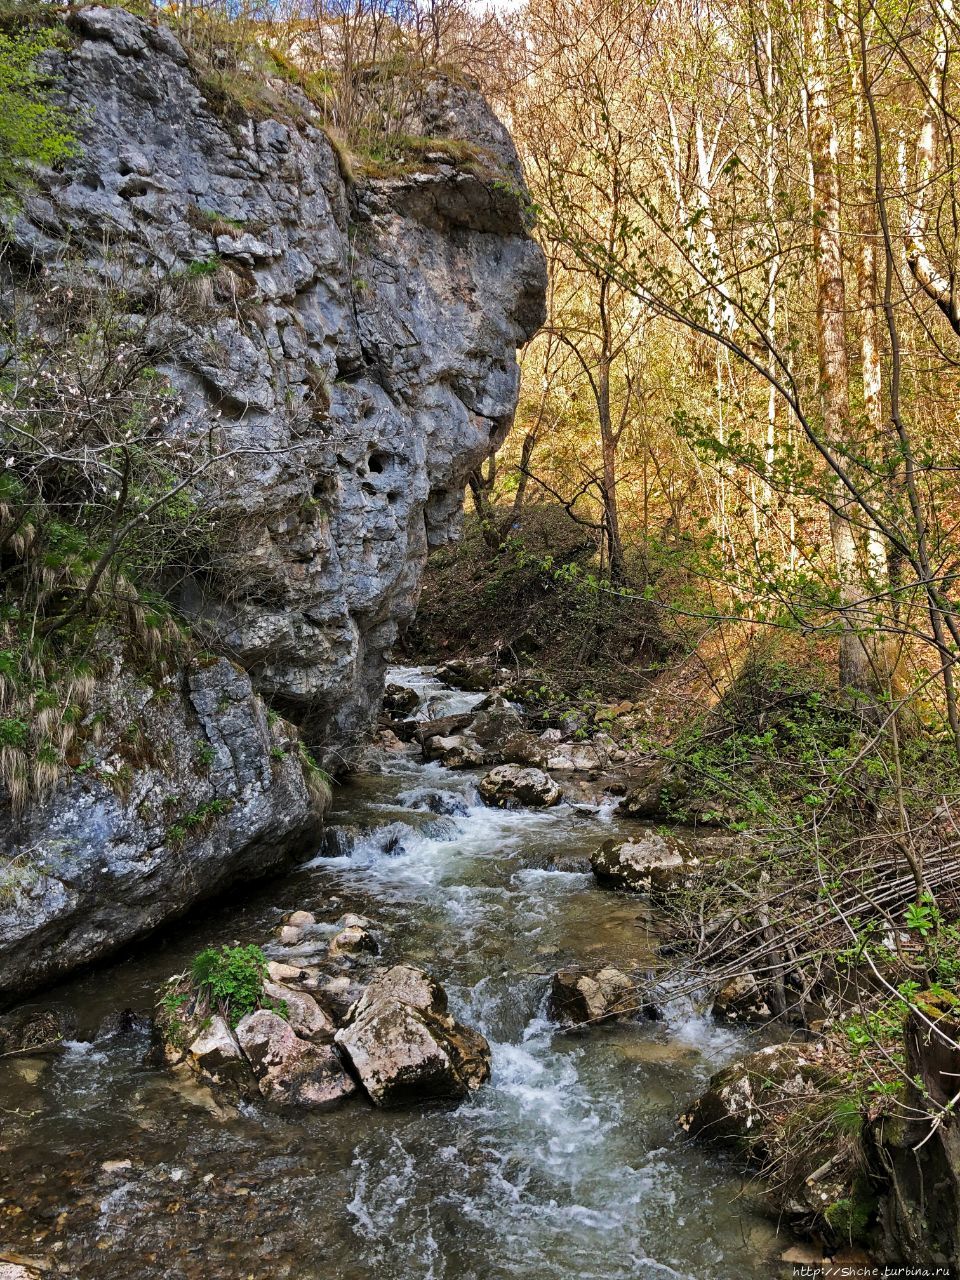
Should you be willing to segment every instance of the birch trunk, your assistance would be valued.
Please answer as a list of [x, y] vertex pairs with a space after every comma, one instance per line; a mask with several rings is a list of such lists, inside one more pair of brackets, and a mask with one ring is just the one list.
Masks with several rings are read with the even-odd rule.
[[[828, 77], [828, 31], [825, 5], [809, 6], [804, 16], [810, 74], [807, 109], [813, 213], [813, 232], [817, 295], [817, 335], [824, 438], [828, 447], [841, 459], [850, 438], [849, 377], [846, 325], [846, 305], [843, 263], [837, 128], [830, 107]], [[856, 503], [838, 477], [834, 479], [831, 496], [830, 531], [837, 572], [844, 627], [840, 647], [840, 682], [845, 686], [864, 691], [875, 689], [876, 681], [870, 653], [860, 634], [865, 621], [861, 603], [866, 595], [855, 525]]]

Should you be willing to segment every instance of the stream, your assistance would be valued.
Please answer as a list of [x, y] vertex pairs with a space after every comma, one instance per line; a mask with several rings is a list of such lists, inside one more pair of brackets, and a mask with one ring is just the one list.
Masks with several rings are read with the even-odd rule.
[[[285, 876], [204, 911], [119, 960], [64, 984], [33, 1003], [69, 1005], [80, 1016], [81, 1030], [62, 1054], [0, 1060], [0, 1258], [16, 1254], [69, 1277], [204, 1277], [309, 1280], [736, 1280], [770, 1280], [788, 1240], [755, 1209], [752, 1187], [718, 1160], [684, 1140], [675, 1118], [718, 1066], [745, 1050], [744, 1034], [722, 1029], [689, 1008], [670, 1011], [666, 1020], [596, 1028], [588, 1034], [562, 1033], [543, 1016], [550, 974], [568, 961], [643, 964], [664, 928], [644, 899], [600, 890], [591, 875], [552, 867], [558, 856], [588, 854], [601, 840], [629, 830], [608, 805], [563, 805], [547, 811], [499, 811], [478, 804], [475, 774], [385, 756], [380, 770], [338, 787], [331, 824], [368, 828], [342, 856], [318, 856]], [[298, 908], [314, 911], [321, 941], [344, 911], [357, 911], [376, 921], [386, 961], [405, 959], [430, 969], [446, 988], [456, 1017], [482, 1030], [492, 1044], [492, 1080], [463, 1103], [382, 1112], [357, 1099], [334, 1111], [283, 1117], [258, 1106], [220, 1109], [210, 1093], [143, 1063], [150, 1036], [145, 1024], [117, 1025], [117, 1010], [150, 1011], [156, 986], [210, 942], [264, 942], [285, 912]], [[423, 669], [397, 669], [389, 678], [416, 689], [434, 716], [474, 706], [483, 696], [446, 689]], [[442, 789], [455, 813], [436, 815], [424, 807], [423, 788]]]

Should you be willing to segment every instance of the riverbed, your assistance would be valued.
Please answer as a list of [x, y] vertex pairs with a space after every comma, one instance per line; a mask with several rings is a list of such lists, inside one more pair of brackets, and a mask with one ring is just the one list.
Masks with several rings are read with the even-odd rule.
[[[288, 874], [206, 910], [124, 958], [65, 984], [35, 1003], [68, 1005], [80, 1017], [77, 1035], [60, 1054], [0, 1060], [0, 1257], [16, 1253], [70, 1277], [181, 1277], [328, 1280], [769, 1280], [788, 1241], [755, 1208], [756, 1190], [722, 1161], [685, 1141], [675, 1118], [717, 1067], [747, 1049], [743, 1033], [717, 1027], [691, 1005], [671, 1007], [666, 1020], [563, 1033], [544, 1016], [549, 976], [565, 962], [608, 962], [636, 968], [648, 962], [665, 926], [643, 899], [604, 890], [575, 863], [604, 839], [635, 828], [617, 819], [612, 801], [533, 812], [488, 809], [476, 797], [477, 775], [384, 754], [368, 773], [337, 789], [331, 823], [347, 831], [338, 856], [322, 852]], [[146, 1021], [116, 1016], [120, 1009], [149, 1014], [157, 985], [210, 942], [266, 942], [284, 913], [301, 907], [316, 914], [318, 945], [345, 911], [358, 911], [376, 922], [387, 962], [404, 959], [429, 969], [444, 985], [457, 1018], [482, 1030], [493, 1048], [492, 1080], [463, 1103], [382, 1112], [357, 1099], [335, 1111], [289, 1118], [255, 1105], [233, 1108], [144, 1061], [150, 1041]], [[424, 706], [437, 716], [468, 707], [482, 697], [446, 689], [422, 669], [400, 669], [390, 679], [417, 688]], [[434, 813], [436, 791], [450, 813]]]

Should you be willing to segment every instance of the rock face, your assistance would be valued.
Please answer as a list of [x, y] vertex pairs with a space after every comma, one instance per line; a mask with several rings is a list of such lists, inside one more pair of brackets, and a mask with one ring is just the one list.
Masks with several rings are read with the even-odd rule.
[[22, 867], [0, 898], [0, 1004], [135, 939], [239, 877], [259, 877], [297, 854], [317, 834], [320, 818], [316, 797], [310, 795], [298, 757], [296, 731], [282, 721], [271, 722], [247, 675], [225, 659], [195, 664], [152, 687], [134, 677], [117, 661], [113, 681], [104, 685], [88, 720], [99, 716], [105, 737], [88, 757], [91, 764], [17, 827], [0, 810], [0, 839]]
[[527, 233], [516, 153], [508, 135], [477, 94], [439, 78], [426, 95], [422, 128], [481, 146], [485, 165], [438, 163], [388, 179], [348, 182], [306, 99], [277, 82], [282, 119], [240, 120], [212, 107], [174, 35], [118, 9], [88, 8], [72, 18], [78, 41], [56, 68], [81, 125], [82, 156], [61, 175], [47, 175], [15, 226], [15, 251], [53, 264], [68, 241], [96, 277], [117, 268], [103, 259], [103, 243], [145, 287], [161, 276], [207, 275], [199, 315], [169, 319], [179, 330], [163, 372], [188, 395], [190, 420], [216, 416], [226, 448], [256, 451], [237, 458], [235, 489], [225, 506], [242, 514], [241, 533], [218, 576], [187, 583], [183, 602], [253, 674], [258, 687], [307, 722], [309, 742], [339, 764], [358, 750], [382, 692], [386, 652], [415, 609], [426, 551], [456, 535], [468, 472], [507, 434], [520, 384], [514, 350], [533, 335], [544, 318], [545, 268], [542, 253]]
[[[189, 297], [189, 305], [159, 311], [142, 339], [157, 346], [155, 366], [183, 398], [183, 434], [216, 431], [223, 452], [236, 451], [236, 464], [217, 499], [227, 537], [214, 567], [185, 581], [179, 604], [252, 678], [227, 664], [179, 673], [164, 696], [117, 670], [117, 687], [99, 691], [118, 736], [89, 773], [76, 776], [19, 831], [0, 817], [0, 836], [26, 869], [0, 899], [0, 1002], [104, 954], [233, 881], [276, 867], [316, 824], [301, 769], [269, 724], [254, 687], [300, 724], [316, 754], [340, 769], [357, 756], [382, 690], [386, 651], [415, 608], [426, 552], [457, 533], [465, 476], [507, 432], [519, 391], [515, 349], [533, 335], [544, 316], [545, 266], [525, 224], [515, 151], [506, 132], [477, 95], [439, 79], [424, 100], [432, 132], [479, 139], [492, 167], [433, 164], [428, 171], [357, 184], [343, 177], [336, 154], [303, 96], [277, 82], [281, 119], [248, 119], [213, 105], [175, 36], [118, 8], [84, 8], [69, 17], [74, 39], [51, 67], [79, 129], [80, 153], [59, 173], [41, 173], [10, 233], [8, 260], [31, 272], [81, 271], [92, 289], [121, 278], [128, 298]], [[120, 730], [143, 727], [147, 752], [124, 748]], [[198, 741], [208, 770], [191, 762]]]
[[559, 785], [542, 770], [508, 764], [495, 767], [479, 782], [478, 791], [485, 803], [497, 807], [527, 806], [532, 807], [551, 807], [561, 802], [563, 792]]
[[411, 966], [398, 965], [377, 976], [348, 1015], [348, 1024], [337, 1033], [336, 1043], [346, 1055], [371, 1100], [378, 1106], [390, 1107], [416, 1101], [461, 1098], [489, 1078], [490, 1050], [483, 1035], [455, 1021], [447, 1011], [446, 993], [426, 973]]
[[675, 838], [652, 832], [647, 832], [634, 840], [623, 842], [607, 841], [591, 856], [591, 864], [598, 880], [616, 887], [636, 892], [664, 892], [682, 885], [697, 865], [697, 859]]

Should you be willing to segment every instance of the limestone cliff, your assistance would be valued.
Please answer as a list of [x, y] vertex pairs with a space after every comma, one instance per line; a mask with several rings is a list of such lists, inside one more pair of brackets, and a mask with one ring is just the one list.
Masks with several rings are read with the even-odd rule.
[[[509, 428], [519, 388], [515, 351], [543, 323], [544, 258], [526, 230], [520, 169], [508, 134], [474, 91], [442, 78], [430, 86], [413, 127], [431, 140], [419, 163], [367, 180], [349, 176], [306, 99], [290, 86], [277, 86], [277, 118], [250, 118], [214, 99], [172, 33], [117, 9], [87, 8], [71, 16], [72, 43], [54, 67], [83, 144], [64, 172], [43, 174], [13, 228], [11, 250], [24, 278], [79, 262], [91, 281], [124, 278], [126, 291], [147, 295], [165, 280], [195, 281], [197, 306], [168, 318], [160, 370], [184, 396], [183, 430], [214, 423], [223, 450], [236, 451], [234, 475], [219, 500], [234, 532], [216, 560], [178, 585], [178, 603], [210, 648], [231, 656], [221, 673], [246, 711], [245, 742], [238, 748], [230, 724], [217, 728], [217, 707], [197, 707], [196, 673], [180, 672], [169, 704], [150, 732], [175, 741], [196, 734], [214, 744], [221, 782], [195, 788], [198, 806], [213, 805], [208, 862], [196, 864], [194, 831], [173, 848], [152, 808], [178, 789], [180, 765], [148, 769], [125, 795], [102, 776], [77, 776], [21, 829], [8, 828], [8, 851], [33, 870], [0, 895], [0, 995], [106, 952], [235, 877], [276, 864], [314, 822], [302, 778], [276, 777], [278, 751], [254, 688], [301, 728], [315, 753], [333, 771], [350, 767], [381, 694], [387, 651], [414, 610], [427, 551], [456, 535], [466, 475]], [[150, 689], [141, 690], [128, 707], [135, 719], [150, 702]], [[131, 897], [132, 906], [111, 916], [103, 904]], [[233, 820], [216, 813], [217, 798], [230, 800]]]

